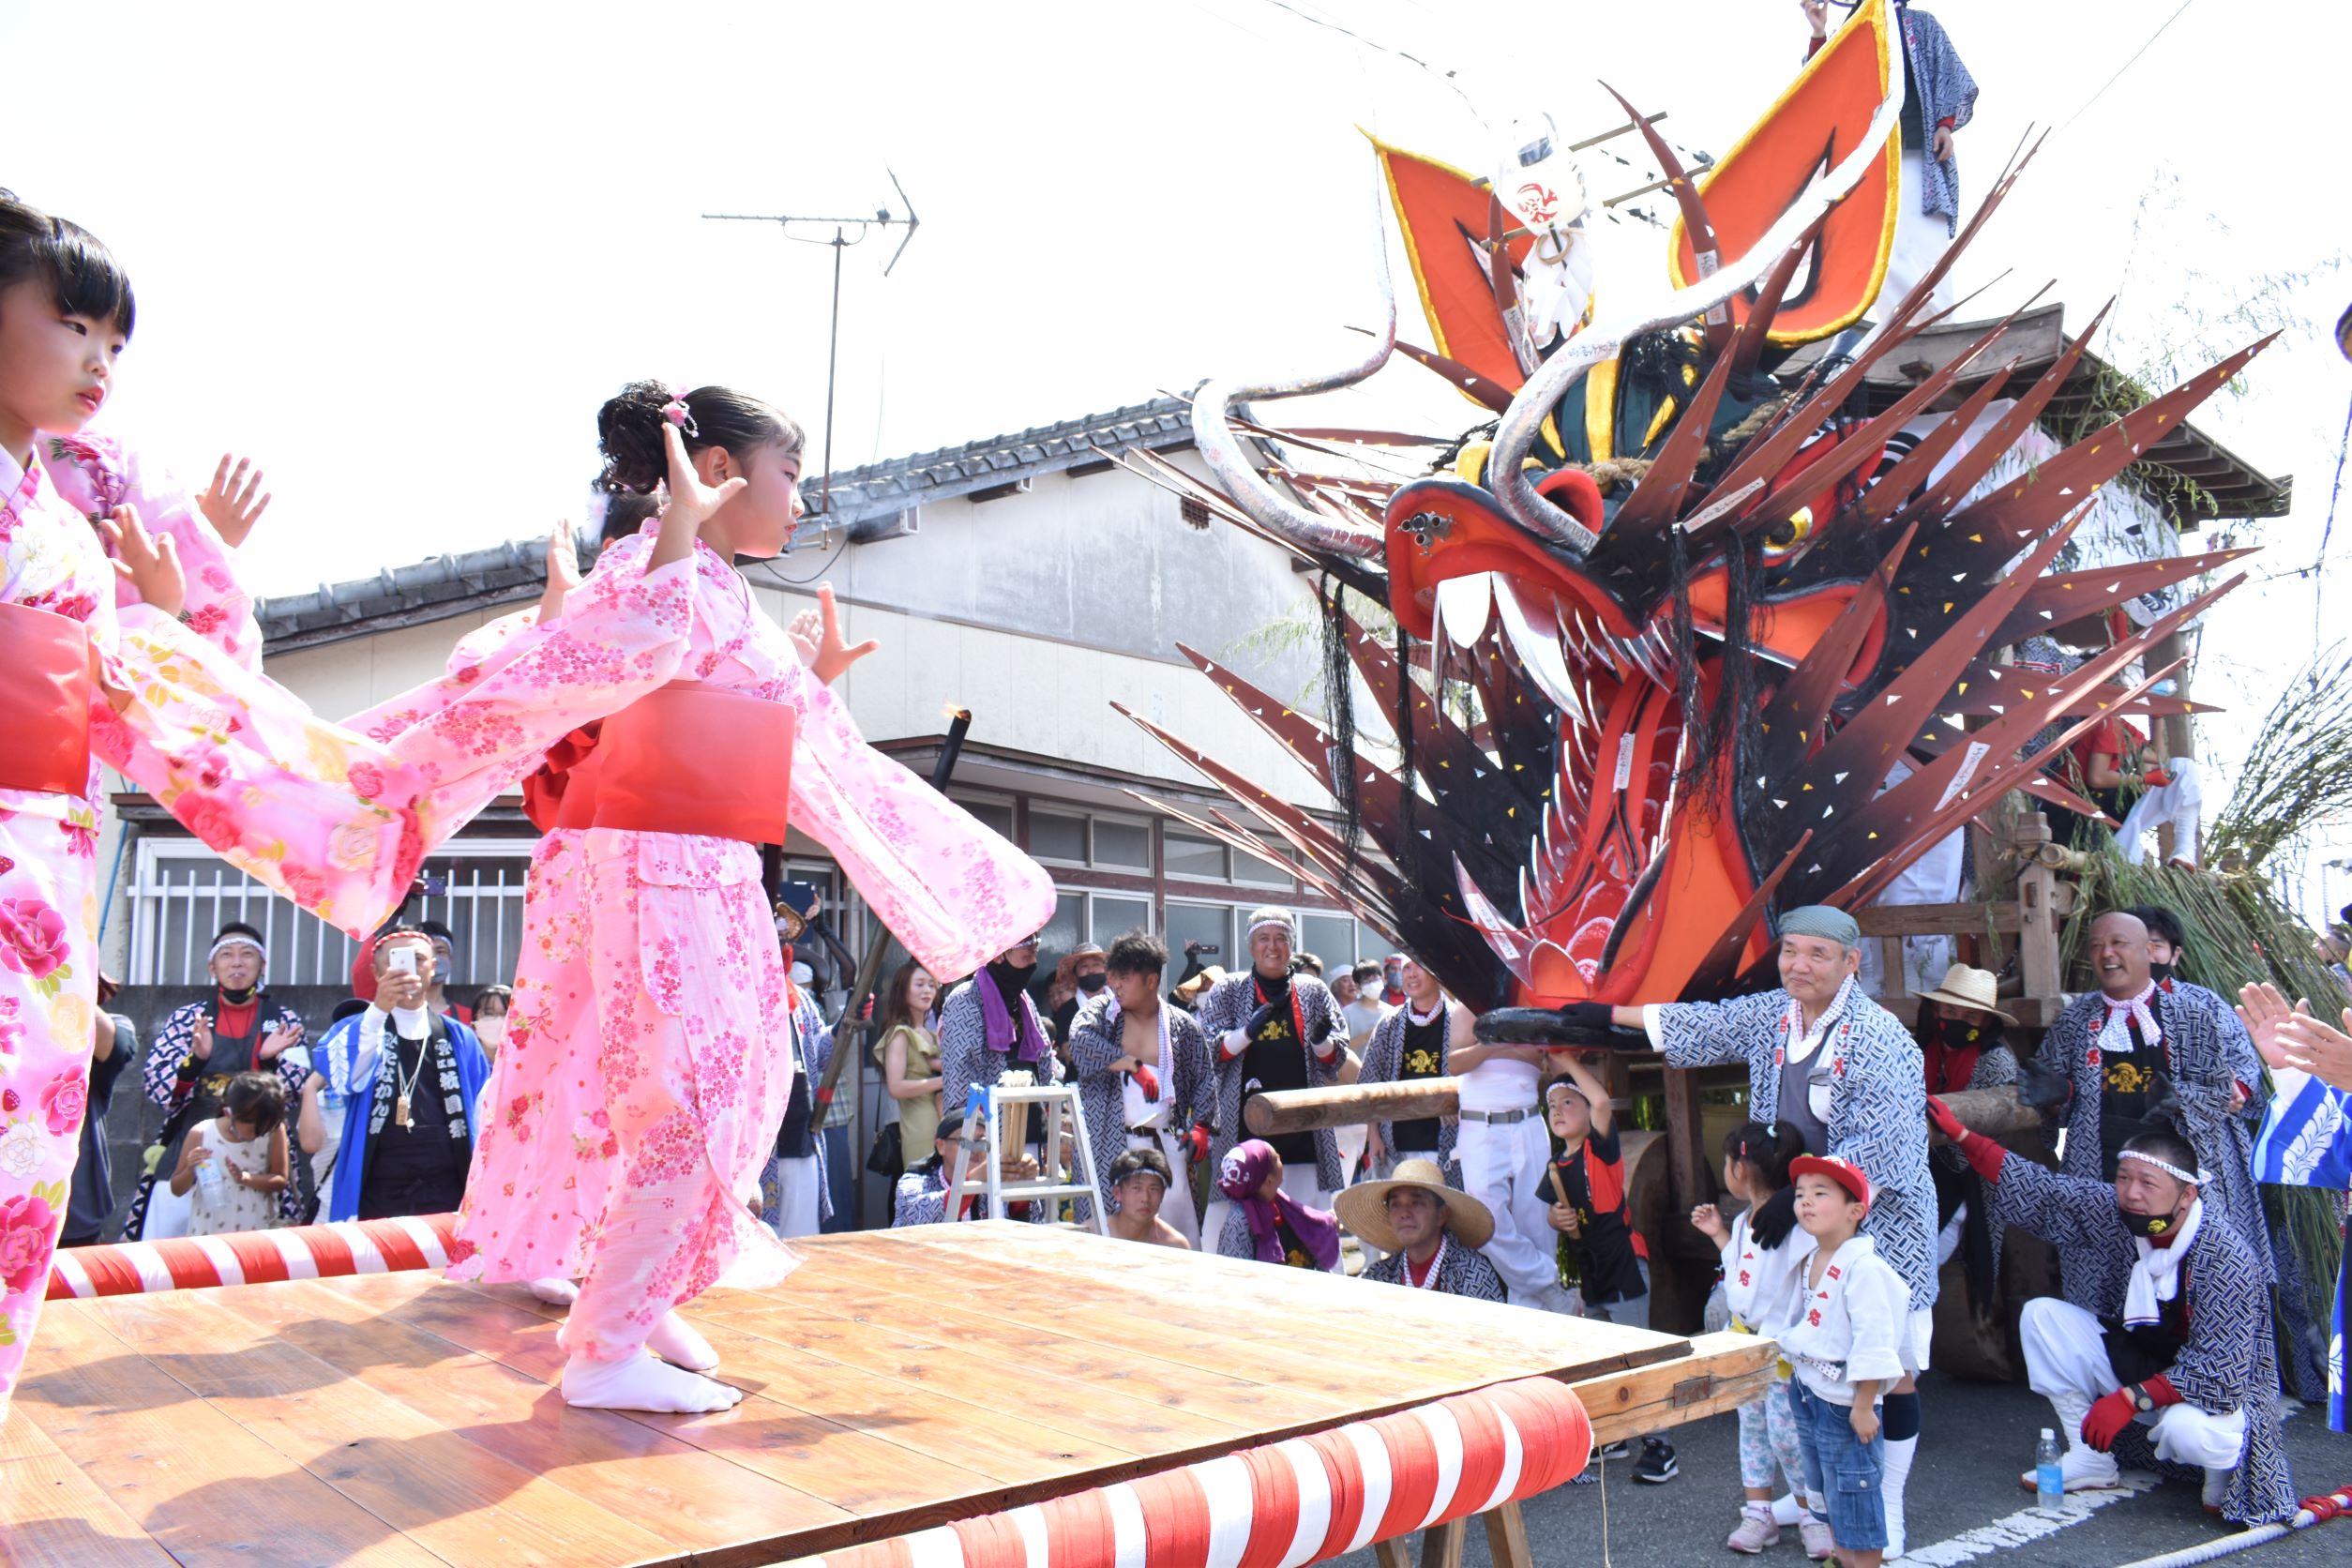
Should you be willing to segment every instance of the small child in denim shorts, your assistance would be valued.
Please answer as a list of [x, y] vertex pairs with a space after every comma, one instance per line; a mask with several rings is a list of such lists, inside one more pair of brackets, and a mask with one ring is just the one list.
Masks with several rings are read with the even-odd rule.
[[1862, 1168], [1840, 1157], [1803, 1156], [1790, 1163], [1798, 1224], [1815, 1244], [1798, 1276], [1794, 1320], [1780, 1341], [1797, 1374], [1789, 1388], [1804, 1466], [1808, 1506], [1816, 1519], [1826, 1518], [1843, 1568], [1879, 1568], [1888, 1541], [1882, 1494], [1885, 1448], [1877, 1407], [1881, 1393], [1907, 1375], [1899, 1349], [1909, 1314], [1909, 1289], [1877, 1252], [1873, 1241], [1857, 1233], [1871, 1201], [1871, 1184]]

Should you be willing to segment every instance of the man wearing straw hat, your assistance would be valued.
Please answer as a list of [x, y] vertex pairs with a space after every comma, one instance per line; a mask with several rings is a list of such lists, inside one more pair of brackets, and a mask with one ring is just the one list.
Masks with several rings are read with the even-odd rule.
[[1439, 1166], [1427, 1159], [1410, 1158], [1398, 1162], [1391, 1178], [1360, 1184], [1340, 1193], [1335, 1201], [1340, 1219], [1349, 1229], [1385, 1255], [1363, 1269], [1363, 1279], [1500, 1303], [1507, 1297], [1500, 1274], [1478, 1251], [1494, 1233], [1494, 1216], [1482, 1201], [1447, 1186]]
[[[2001, 1030], [2016, 1020], [1998, 1008], [1998, 980], [1993, 972], [1954, 962], [1936, 988], [1922, 993], [1915, 1033], [1922, 1047], [1927, 1093], [1932, 1095], [1997, 1088], [2018, 1081], [2017, 1063]], [[1931, 1151], [1930, 1170], [1936, 1190], [1938, 1229], [1937, 1259], [1939, 1266], [1960, 1253], [1968, 1300], [1981, 1311], [1990, 1311], [1997, 1286], [2000, 1239], [1989, 1223], [1981, 1183], [1956, 1151], [1947, 1146]]]

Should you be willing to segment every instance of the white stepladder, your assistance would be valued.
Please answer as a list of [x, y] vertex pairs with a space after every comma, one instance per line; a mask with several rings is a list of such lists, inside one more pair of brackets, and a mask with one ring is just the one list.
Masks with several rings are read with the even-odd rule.
[[[1108, 1235], [1091, 1144], [1078, 1091], [1071, 1083], [1037, 1085], [1027, 1072], [1007, 1073], [996, 1086], [971, 1085], [966, 1103], [966, 1128], [974, 1115], [986, 1119], [989, 1154], [981, 1176], [968, 1171], [973, 1141], [968, 1133], [959, 1138], [946, 1191], [946, 1214], [956, 1215], [965, 1196], [985, 1194], [985, 1217], [1004, 1219], [1007, 1202], [1055, 1200], [1064, 1197], [1085, 1197], [1094, 1230]], [[1002, 1167], [1002, 1150], [1025, 1146], [1030, 1108], [1040, 1107], [1048, 1113], [1043, 1167], [1037, 1181], [1005, 1183]], [[1053, 1177], [1061, 1168], [1066, 1113], [1075, 1180], [1063, 1184]]]

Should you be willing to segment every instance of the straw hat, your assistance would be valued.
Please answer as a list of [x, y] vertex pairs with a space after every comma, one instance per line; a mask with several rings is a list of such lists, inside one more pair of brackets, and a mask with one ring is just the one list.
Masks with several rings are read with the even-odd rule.
[[1228, 977], [1227, 972], [1217, 964], [1205, 967], [1194, 977], [1174, 988], [1172, 994], [1181, 1001], [1190, 1003], [1197, 999], [1200, 994]]
[[1998, 980], [1993, 972], [1955, 963], [1950, 966], [1938, 988], [1919, 994], [1921, 1001], [1952, 1004], [1986, 1014], [2014, 1027], [2018, 1020], [1998, 1008]]
[[1456, 1241], [1474, 1249], [1483, 1246], [1493, 1236], [1495, 1223], [1491, 1212], [1478, 1199], [1446, 1185], [1440, 1167], [1427, 1159], [1408, 1159], [1398, 1163], [1391, 1179], [1358, 1184], [1340, 1192], [1334, 1201], [1338, 1217], [1352, 1232], [1384, 1252], [1401, 1251], [1401, 1244], [1388, 1220], [1385, 1204], [1388, 1193], [1398, 1188], [1419, 1188], [1438, 1199], [1447, 1211], [1445, 1225]]

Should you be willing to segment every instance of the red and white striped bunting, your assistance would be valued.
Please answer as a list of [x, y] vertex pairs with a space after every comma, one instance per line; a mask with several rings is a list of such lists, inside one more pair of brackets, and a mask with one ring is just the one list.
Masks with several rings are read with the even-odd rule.
[[57, 1250], [45, 1294], [51, 1300], [107, 1296], [263, 1282], [442, 1268], [448, 1263], [458, 1216], [446, 1214]]
[[1591, 1425], [1579, 1399], [1567, 1385], [1545, 1378], [1530, 1378], [1139, 1479], [824, 1555], [822, 1568], [1300, 1568], [1424, 1528], [1475, 1515], [1563, 1484], [1587, 1467], [1591, 1446]]

